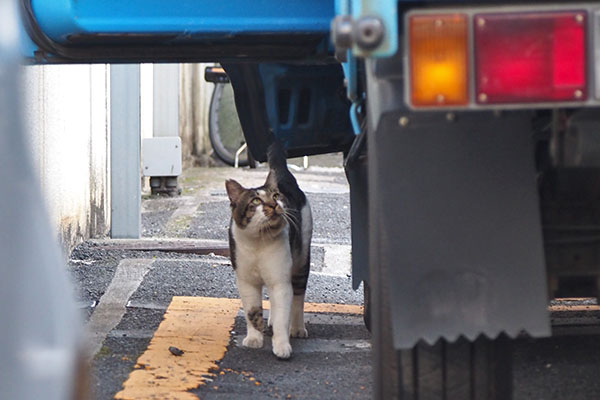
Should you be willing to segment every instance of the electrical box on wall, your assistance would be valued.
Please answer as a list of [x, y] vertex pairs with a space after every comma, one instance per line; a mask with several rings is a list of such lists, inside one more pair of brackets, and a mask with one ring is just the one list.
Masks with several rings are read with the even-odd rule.
[[181, 141], [180, 137], [155, 137], [143, 139], [142, 148], [142, 153], [143, 175], [147, 177], [171, 177], [180, 175], [182, 171], [182, 162]]

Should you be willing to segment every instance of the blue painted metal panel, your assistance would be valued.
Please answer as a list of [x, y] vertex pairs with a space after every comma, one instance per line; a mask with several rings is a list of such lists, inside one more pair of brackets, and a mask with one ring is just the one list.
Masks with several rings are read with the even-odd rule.
[[197, 36], [245, 33], [282, 33], [329, 32], [330, 23], [334, 15], [334, 0], [252, 0], [205, 1], [193, 0], [137, 0], [119, 1], [97, 0], [32, 0], [32, 6], [41, 28], [53, 40], [65, 43], [70, 35], [102, 33], [135, 33], [176, 34], [179, 40], [192, 41]]
[[21, 55], [26, 58], [33, 59], [35, 55], [35, 53], [38, 49], [37, 45], [33, 42], [27, 33], [22, 23], [19, 28], [20, 38], [20, 45]]
[[312, 146], [325, 148], [335, 142], [351, 142], [350, 127], [350, 121], [348, 117], [348, 103], [341, 95], [343, 91], [342, 69], [336, 64], [326, 65], [296, 66], [280, 64], [265, 64], [258, 65], [264, 89], [265, 107], [270, 127], [274, 134], [289, 148], [308, 148]]

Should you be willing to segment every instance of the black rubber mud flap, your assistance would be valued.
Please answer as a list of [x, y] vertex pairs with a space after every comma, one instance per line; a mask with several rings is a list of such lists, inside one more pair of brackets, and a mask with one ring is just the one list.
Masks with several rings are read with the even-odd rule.
[[503, 332], [514, 338], [522, 329], [534, 336], [550, 335], [540, 217], [533, 158], [529, 113], [517, 112], [495, 115], [491, 112], [462, 114], [450, 123], [444, 114], [393, 112], [382, 116], [376, 130], [368, 135], [370, 234], [370, 254], [377, 254], [377, 260], [371, 260], [371, 277], [376, 274], [390, 285], [389, 298], [395, 348], [409, 349], [422, 339], [431, 344], [441, 339], [455, 341], [461, 334], [472, 341], [483, 333], [492, 339]]
[[352, 261], [352, 285], [354, 290], [358, 289], [361, 282], [365, 281], [365, 314], [367, 311], [367, 289], [369, 278], [368, 259], [368, 184], [366, 144], [366, 131], [355, 137], [355, 139], [345, 159], [344, 166], [350, 189], [351, 223]]
[[344, 164], [346, 174], [350, 187], [351, 224], [352, 254], [352, 286], [355, 291], [359, 286], [363, 281], [364, 307], [363, 315], [366, 328], [371, 332], [371, 299], [369, 282], [368, 231], [368, 180], [367, 167], [366, 132], [363, 132], [356, 137], [345, 159]]
[[[472, 342], [463, 336], [451, 343], [443, 338], [431, 345], [421, 340], [411, 348], [399, 350], [394, 346], [390, 294], [392, 282], [384, 278], [389, 274], [387, 266], [380, 263], [377, 253], [371, 253], [371, 266], [376, 273], [372, 274], [370, 282], [377, 289], [365, 291], [365, 320], [368, 314], [369, 325], [372, 329], [374, 384], [374, 399], [425, 400], [512, 400], [512, 341], [504, 334], [493, 340], [482, 335]], [[367, 315], [367, 292], [369, 305]], [[409, 309], [412, 304], [405, 304]]]
[[364, 303], [363, 318], [364, 324], [366, 328], [369, 332], [372, 332], [372, 307], [371, 292], [369, 283], [365, 281], [363, 285], [363, 300], [364, 298], [363, 305]]

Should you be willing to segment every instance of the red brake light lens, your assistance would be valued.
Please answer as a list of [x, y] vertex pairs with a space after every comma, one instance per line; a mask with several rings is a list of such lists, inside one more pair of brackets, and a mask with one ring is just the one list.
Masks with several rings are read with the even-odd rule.
[[587, 99], [586, 64], [586, 35], [587, 11], [548, 12], [479, 14], [474, 16], [476, 77], [476, 101], [480, 104], [563, 101], [581, 101]]

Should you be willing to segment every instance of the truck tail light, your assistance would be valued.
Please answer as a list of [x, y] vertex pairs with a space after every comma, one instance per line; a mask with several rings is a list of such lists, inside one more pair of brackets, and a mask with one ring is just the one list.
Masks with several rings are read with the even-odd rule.
[[473, 18], [474, 30], [474, 39], [476, 102], [480, 104], [563, 101], [581, 101], [587, 99], [586, 64], [586, 33], [587, 11], [569, 11], [513, 13], [477, 14]]
[[444, 15], [418, 15], [410, 17], [410, 43], [410, 51], [409, 60], [411, 72], [411, 102], [417, 106], [433, 106], [466, 105], [469, 99], [468, 82], [468, 19], [466, 15], [460, 14], [448, 14]]

